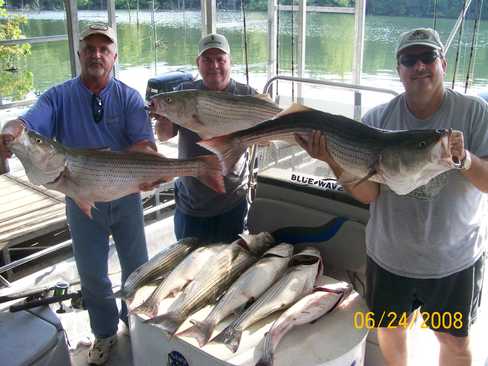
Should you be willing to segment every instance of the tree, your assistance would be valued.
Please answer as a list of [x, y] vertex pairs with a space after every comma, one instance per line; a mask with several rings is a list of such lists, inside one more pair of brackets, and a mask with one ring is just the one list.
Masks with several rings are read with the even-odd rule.
[[[28, 71], [23, 71], [19, 72], [18, 62], [26, 55], [30, 53], [31, 48], [30, 44], [25, 43], [18, 45], [0, 45], [0, 95], [10, 97], [14, 99], [22, 99], [32, 89], [33, 83], [32, 73]], [[24, 38], [20, 26], [27, 22], [27, 18], [22, 16], [13, 16], [9, 15], [6, 9], [4, 0], [0, 0], [0, 16], [6, 20], [0, 24], [0, 40], [19, 39]]]

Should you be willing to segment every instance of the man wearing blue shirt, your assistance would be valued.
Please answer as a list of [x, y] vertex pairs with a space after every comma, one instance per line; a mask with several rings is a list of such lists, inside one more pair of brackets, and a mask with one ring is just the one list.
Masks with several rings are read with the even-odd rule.
[[[80, 76], [53, 87], [44, 93], [30, 110], [22, 116], [7, 123], [0, 134], [0, 155], [4, 158], [10, 155], [5, 144], [20, 134], [24, 128], [32, 129], [69, 147], [91, 149], [109, 148], [114, 151], [129, 150], [156, 150], [150, 122], [141, 97], [138, 92], [112, 77], [111, 71], [117, 58], [115, 31], [104, 24], [92, 24], [81, 33], [78, 53], [81, 67]], [[115, 343], [119, 317], [127, 324], [127, 307], [123, 302], [120, 314], [113, 296], [111, 283], [108, 274], [109, 235], [112, 234], [119, 257], [122, 273], [122, 283], [126, 280], [129, 274], [148, 259], [145, 237], [141, 199], [138, 192], [110, 202], [96, 203], [96, 209], [92, 210], [93, 219], [89, 218], [70, 197], [66, 197], [66, 214], [73, 242], [73, 249], [81, 282], [83, 298], [89, 313], [91, 327], [95, 340], [89, 353], [89, 364], [103, 364], [108, 360], [111, 346]]]

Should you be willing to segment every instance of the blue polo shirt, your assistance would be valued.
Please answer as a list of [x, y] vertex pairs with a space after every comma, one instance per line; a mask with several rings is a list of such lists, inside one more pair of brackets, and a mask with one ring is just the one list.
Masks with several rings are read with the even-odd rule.
[[145, 109], [142, 97], [136, 90], [116, 79], [112, 78], [108, 84], [100, 93], [103, 105], [103, 119], [97, 124], [93, 118], [92, 103], [93, 93], [83, 84], [81, 78], [77, 77], [51, 88], [41, 95], [33, 107], [20, 117], [27, 125], [31, 129], [49, 138], [54, 138], [65, 146], [76, 148], [109, 148], [114, 151], [120, 151], [139, 141], [146, 139], [154, 143], [154, 137], [148, 115]]

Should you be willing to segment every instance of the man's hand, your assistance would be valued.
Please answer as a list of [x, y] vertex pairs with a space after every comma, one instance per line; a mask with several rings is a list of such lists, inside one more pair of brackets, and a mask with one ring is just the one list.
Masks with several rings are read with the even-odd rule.
[[312, 158], [321, 160], [332, 166], [333, 165], [337, 165], [331, 155], [328, 149], [326, 137], [321, 132], [316, 130], [310, 135], [308, 137], [300, 134], [295, 134], [295, 140]]
[[450, 135], [449, 138], [449, 148], [452, 156], [453, 162], [458, 163], [464, 160], [466, 156], [466, 153], [464, 145], [464, 140], [463, 133], [459, 131], [453, 130]]
[[175, 130], [174, 125], [170, 120], [165, 117], [164, 116], [155, 114], [151, 112], [150, 117], [156, 120], [155, 127], [155, 132], [160, 142], [161, 141], [166, 141], [175, 136], [176, 134]]
[[10, 143], [21, 134], [25, 127], [23, 122], [17, 118], [16, 120], [12, 120], [7, 122], [2, 129], [0, 133], [0, 158], [2, 161], [6, 159], [11, 157], [12, 155], [11, 151], [6, 147]]
[[[161, 157], [165, 157], [158, 153], [156, 145], [152, 142], [148, 140], [142, 140], [134, 144], [129, 147], [128, 152], [138, 152], [155, 155]], [[149, 191], [160, 185], [160, 184], [169, 181], [174, 177], [168, 176], [153, 182], [147, 182], [139, 184], [139, 189], [142, 191]]]

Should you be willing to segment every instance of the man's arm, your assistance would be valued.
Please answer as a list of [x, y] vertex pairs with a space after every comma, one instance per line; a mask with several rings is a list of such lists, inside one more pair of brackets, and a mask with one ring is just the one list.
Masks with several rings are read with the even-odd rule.
[[473, 154], [465, 150], [465, 154], [469, 154], [471, 161], [471, 166], [466, 170], [461, 170], [462, 174], [477, 188], [484, 193], [488, 193], [488, 158], [480, 158]]
[[[328, 151], [326, 136], [319, 131], [314, 131], [311, 137], [307, 140], [300, 135], [295, 135], [297, 143], [313, 158], [321, 160], [328, 164], [338, 179], [345, 172], [335, 161]], [[371, 181], [362, 181], [359, 185], [351, 184], [343, 184], [344, 189], [350, 193], [355, 198], [361, 202], [367, 204], [373, 201], [378, 197], [380, 189], [379, 188], [379, 184]]]

